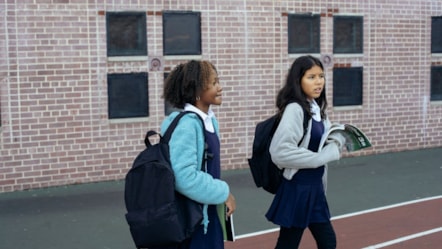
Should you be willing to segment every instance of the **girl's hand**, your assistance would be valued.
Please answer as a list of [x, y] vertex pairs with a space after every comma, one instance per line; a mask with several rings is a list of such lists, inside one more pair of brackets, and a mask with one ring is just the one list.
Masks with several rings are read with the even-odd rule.
[[338, 146], [341, 151], [344, 145], [345, 145], [346, 139], [341, 133], [337, 132], [332, 132], [329, 136], [327, 140], [328, 143], [333, 142], [335, 142]]
[[227, 210], [227, 216], [230, 216], [236, 209], [236, 202], [234, 197], [230, 192], [228, 198], [225, 203]]

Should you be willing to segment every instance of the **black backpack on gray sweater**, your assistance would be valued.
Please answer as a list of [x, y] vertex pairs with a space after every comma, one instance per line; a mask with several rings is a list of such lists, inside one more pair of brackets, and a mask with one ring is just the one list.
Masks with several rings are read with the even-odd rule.
[[[276, 193], [282, 181], [283, 170], [278, 168], [272, 161], [269, 149], [273, 135], [277, 128], [280, 121], [281, 116], [280, 114], [276, 114], [257, 124], [255, 129], [255, 133], [252, 150], [252, 157], [248, 159], [248, 163], [256, 186], [261, 187], [268, 192], [272, 194]], [[307, 130], [309, 118], [308, 114], [304, 110], [304, 117], [303, 121], [304, 133], [303, 137], [298, 145], [301, 143]]]

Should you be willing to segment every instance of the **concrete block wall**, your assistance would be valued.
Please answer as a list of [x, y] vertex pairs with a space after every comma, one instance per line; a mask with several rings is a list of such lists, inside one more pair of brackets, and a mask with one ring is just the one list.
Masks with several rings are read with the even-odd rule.
[[[197, 59], [211, 60], [217, 67], [224, 90], [223, 105], [214, 108], [220, 123], [222, 146], [222, 166], [224, 170], [248, 167], [246, 158], [250, 157], [255, 124], [273, 113], [276, 93], [282, 85], [288, 68], [297, 55], [287, 53], [287, 14], [292, 13], [317, 13], [321, 15], [321, 53], [315, 56], [331, 55], [332, 63], [326, 67], [327, 89], [330, 117], [334, 122], [353, 123], [363, 129], [372, 140], [374, 148], [345, 156], [353, 156], [442, 146], [442, 103], [430, 101], [430, 66], [442, 64], [442, 56], [431, 52], [431, 16], [442, 16], [442, 2], [430, 0], [412, 1], [393, 0], [343, 1], [269, 1], [241, 0], [207, 1], [203, 0], [183, 1], [172, 0], [166, 1], [103, 1], [51, 0], [33, 1], [1, 0], [0, 5], [0, 113], [1, 117], [0, 144], [0, 192], [4, 192], [68, 184], [123, 179], [135, 156], [144, 148], [142, 141], [145, 132], [150, 129], [157, 129], [164, 117], [164, 105], [162, 97], [163, 75], [179, 63], [195, 57], [163, 56], [162, 39], [162, 10], [190, 10], [201, 12], [202, 54]], [[106, 29], [105, 14], [109, 11], [146, 11], [148, 58], [141, 60], [109, 60], [106, 55]], [[148, 72], [149, 82], [149, 117], [145, 119], [109, 120], [107, 116], [107, 73]], [[355, 108], [336, 108], [331, 105], [333, 93], [333, 66], [363, 66], [363, 105]], [[333, 15], [362, 15], [364, 19], [364, 55], [333, 55]], [[163, 63], [161, 71], [151, 70], [149, 59], [159, 57]]]

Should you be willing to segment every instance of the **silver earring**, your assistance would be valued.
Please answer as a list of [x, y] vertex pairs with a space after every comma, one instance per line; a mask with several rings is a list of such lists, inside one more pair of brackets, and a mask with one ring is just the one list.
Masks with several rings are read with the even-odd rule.
[[200, 99], [200, 97], [198, 95], [196, 98], [196, 101], [199, 101]]

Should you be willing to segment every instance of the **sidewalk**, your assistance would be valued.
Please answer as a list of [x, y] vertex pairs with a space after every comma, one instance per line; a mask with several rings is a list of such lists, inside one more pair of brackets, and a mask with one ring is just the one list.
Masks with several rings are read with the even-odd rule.
[[[45, 249], [59, 248], [68, 249], [130, 249], [134, 248], [124, 216], [125, 210], [123, 197], [124, 181], [115, 181], [89, 184], [85, 184], [0, 194], [0, 240], [2, 249], [28, 248]], [[339, 215], [442, 194], [442, 148], [429, 149], [342, 159], [330, 165], [328, 194], [329, 203], [333, 217]], [[237, 200], [237, 211], [234, 216], [236, 234], [240, 235], [275, 228], [272, 224], [266, 221], [264, 216], [273, 196], [255, 187], [248, 168], [243, 170], [223, 171], [223, 178], [228, 181]]]

